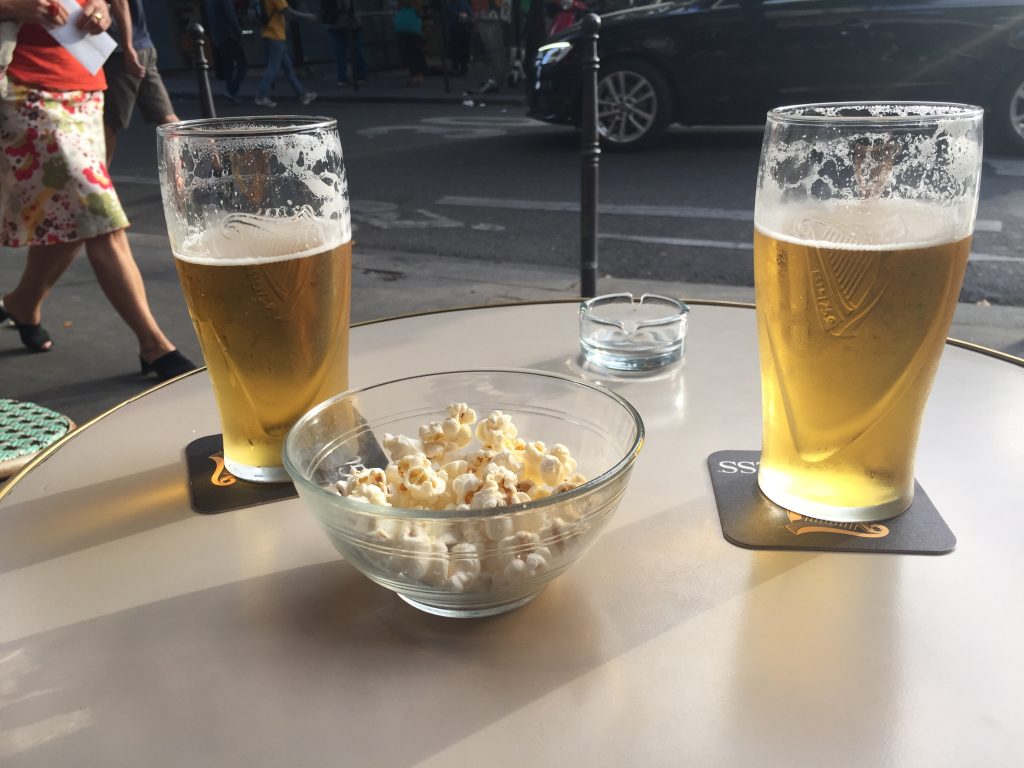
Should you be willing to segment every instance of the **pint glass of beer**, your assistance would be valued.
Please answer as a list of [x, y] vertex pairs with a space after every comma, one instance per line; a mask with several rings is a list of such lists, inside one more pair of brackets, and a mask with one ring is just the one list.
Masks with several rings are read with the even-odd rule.
[[299, 117], [241, 118], [179, 122], [158, 128], [158, 162], [167, 227], [179, 277], [212, 382], [222, 426], [225, 466], [236, 477], [255, 482], [287, 482], [280, 453], [289, 428], [313, 405], [347, 388], [351, 268], [351, 228], [346, 176], [336, 122], [332, 119]]
[[760, 161], [755, 210], [755, 284], [763, 408], [763, 444], [757, 484], [774, 503], [805, 516], [840, 522], [884, 520], [904, 512], [913, 500], [915, 451], [923, 412], [954, 312], [968, 258], [977, 206], [982, 154], [982, 110], [973, 106], [929, 103], [802, 105], [770, 111]]

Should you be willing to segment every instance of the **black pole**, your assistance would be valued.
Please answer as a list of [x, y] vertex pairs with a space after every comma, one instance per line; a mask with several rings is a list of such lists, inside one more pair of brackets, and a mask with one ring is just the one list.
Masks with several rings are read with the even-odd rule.
[[598, 197], [598, 171], [600, 150], [597, 117], [597, 86], [599, 63], [597, 48], [601, 20], [597, 14], [587, 14], [582, 21], [584, 40], [582, 56], [581, 164], [581, 209], [580, 213], [581, 273], [581, 295], [585, 298], [593, 298], [596, 294], [598, 251], [597, 247], [598, 225], [597, 201]]
[[201, 24], [195, 22], [188, 28], [194, 44], [194, 52], [197, 75], [201, 113], [204, 118], [216, 118], [216, 113], [209, 76], [210, 65], [206, 57], [205, 46], [205, 30]]

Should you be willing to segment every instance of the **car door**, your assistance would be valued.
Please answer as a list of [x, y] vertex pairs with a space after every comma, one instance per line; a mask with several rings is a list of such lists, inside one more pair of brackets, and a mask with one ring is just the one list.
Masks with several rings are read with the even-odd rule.
[[766, 112], [776, 101], [770, 89], [771, 84], [763, 75], [763, 54], [759, 53], [763, 31], [759, 25], [759, 15], [751, 10], [750, 5], [760, 5], [760, 0], [713, 0], [695, 6], [689, 14], [678, 15], [674, 20], [673, 36], [677, 43], [679, 59], [675, 66], [685, 94], [684, 122], [692, 114], [691, 122], [729, 124], [762, 123]]
[[779, 102], [788, 104], [827, 101], [873, 99], [872, 90], [879, 81], [879, 58], [886, 54], [889, 44], [887, 38], [875, 34], [875, 22], [881, 3], [866, 3], [853, 0], [763, 0], [749, 11], [758, 15], [758, 24], [763, 30], [763, 39], [759, 49], [759, 65]]
[[997, 31], [1014, 12], [1020, 16], [1022, 5], [1013, 10], [1010, 3], [992, 3], [981, 0], [891, 0], [866, 6], [863, 15], [867, 29], [868, 46], [877, 54], [866, 61], [861, 73], [864, 82], [857, 84], [865, 98], [881, 98], [899, 100], [968, 100], [981, 90], [981, 86], [999, 75], [1001, 65], [999, 61], [1001, 40]]

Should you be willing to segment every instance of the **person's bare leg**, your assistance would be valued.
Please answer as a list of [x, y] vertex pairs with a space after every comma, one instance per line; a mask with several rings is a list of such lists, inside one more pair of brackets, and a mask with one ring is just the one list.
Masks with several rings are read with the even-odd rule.
[[[43, 302], [50, 291], [75, 258], [81, 242], [29, 247], [24, 270], [18, 284], [13, 290], [2, 297], [5, 309], [17, 322], [25, 324], [37, 324], [41, 322]], [[48, 342], [43, 346], [46, 350], [52, 346], [52, 342]]]
[[141, 274], [132, 254], [125, 230], [121, 230], [91, 238], [85, 242], [87, 256], [99, 283], [110, 303], [138, 338], [140, 358], [149, 363], [175, 348], [159, 327], [149, 306]]

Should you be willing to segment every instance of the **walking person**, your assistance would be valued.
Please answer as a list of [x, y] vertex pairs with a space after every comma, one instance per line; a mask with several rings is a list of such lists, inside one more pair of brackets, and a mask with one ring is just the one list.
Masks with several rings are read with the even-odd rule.
[[473, 17], [472, 8], [468, 0], [446, 0], [444, 8], [444, 19], [454, 75], [467, 75], [470, 50], [470, 41]]
[[415, 5], [415, 0], [399, 0], [399, 7], [394, 16], [394, 27], [403, 59], [410, 72], [408, 85], [413, 86], [421, 85], [427, 70], [424, 51], [424, 39], [422, 33], [422, 21]]
[[205, 14], [218, 74], [225, 83], [225, 95], [231, 102], [240, 103], [239, 92], [248, 70], [248, 62], [242, 43], [242, 29], [233, 0], [204, 0]]
[[137, 105], [146, 123], [165, 124], [179, 121], [157, 67], [157, 53], [149, 34], [142, 0], [112, 0], [111, 11], [115, 23], [115, 37], [120, 41], [120, 52], [115, 52], [104, 65], [107, 87], [104, 105], [104, 118], [106, 149], [106, 164], [110, 165], [116, 146], [117, 132], [128, 127], [134, 110]]
[[267, 54], [267, 65], [257, 89], [255, 104], [264, 107], [277, 107], [276, 103], [269, 98], [269, 92], [279, 72], [283, 71], [286, 77], [298, 96], [301, 103], [306, 106], [317, 98], [317, 93], [305, 89], [295, 73], [293, 63], [287, 47], [287, 20], [292, 19], [317, 20], [313, 14], [297, 11], [291, 8], [286, 0], [262, 0], [266, 19], [261, 34], [264, 40]]
[[490, 77], [482, 83], [478, 91], [479, 95], [499, 91], [507, 76], [507, 55], [504, 42], [504, 23], [494, 5], [494, 0], [489, 0], [491, 8], [477, 15], [473, 21], [473, 28], [476, 33], [479, 47], [491, 73]]
[[[105, 79], [103, 69], [92, 75], [49, 34], [25, 0], [0, 0], [0, 18], [22, 21], [7, 74], [6, 93], [0, 100], [0, 246], [28, 248], [25, 268], [16, 287], [0, 296], [0, 321], [14, 324], [25, 347], [34, 352], [51, 351], [54, 341], [41, 324], [43, 301], [84, 245], [89, 262], [106, 297], [135, 334], [142, 374], [154, 373], [161, 381], [196, 368], [163, 333], [152, 315], [141, 276], [126, 236], [127, 220], [106, 168], [103, 120]], [[86, 34], [99, 34], [111, 25], [107, 4], [101, 0], [82, 0], [83, 13], [76, 25]], [[54, 24], [67, 15], [52, 11]]]
[[357, 84], [367, 80], [367, 64], [362, 41], [362, 24], [355, 7], [354, 0], [321, 0], [322, 18], [333, 41], [337, 72], [338, 87], [348, 86], [348, 68], [350, 51], [353, 61], [353, 78]]

